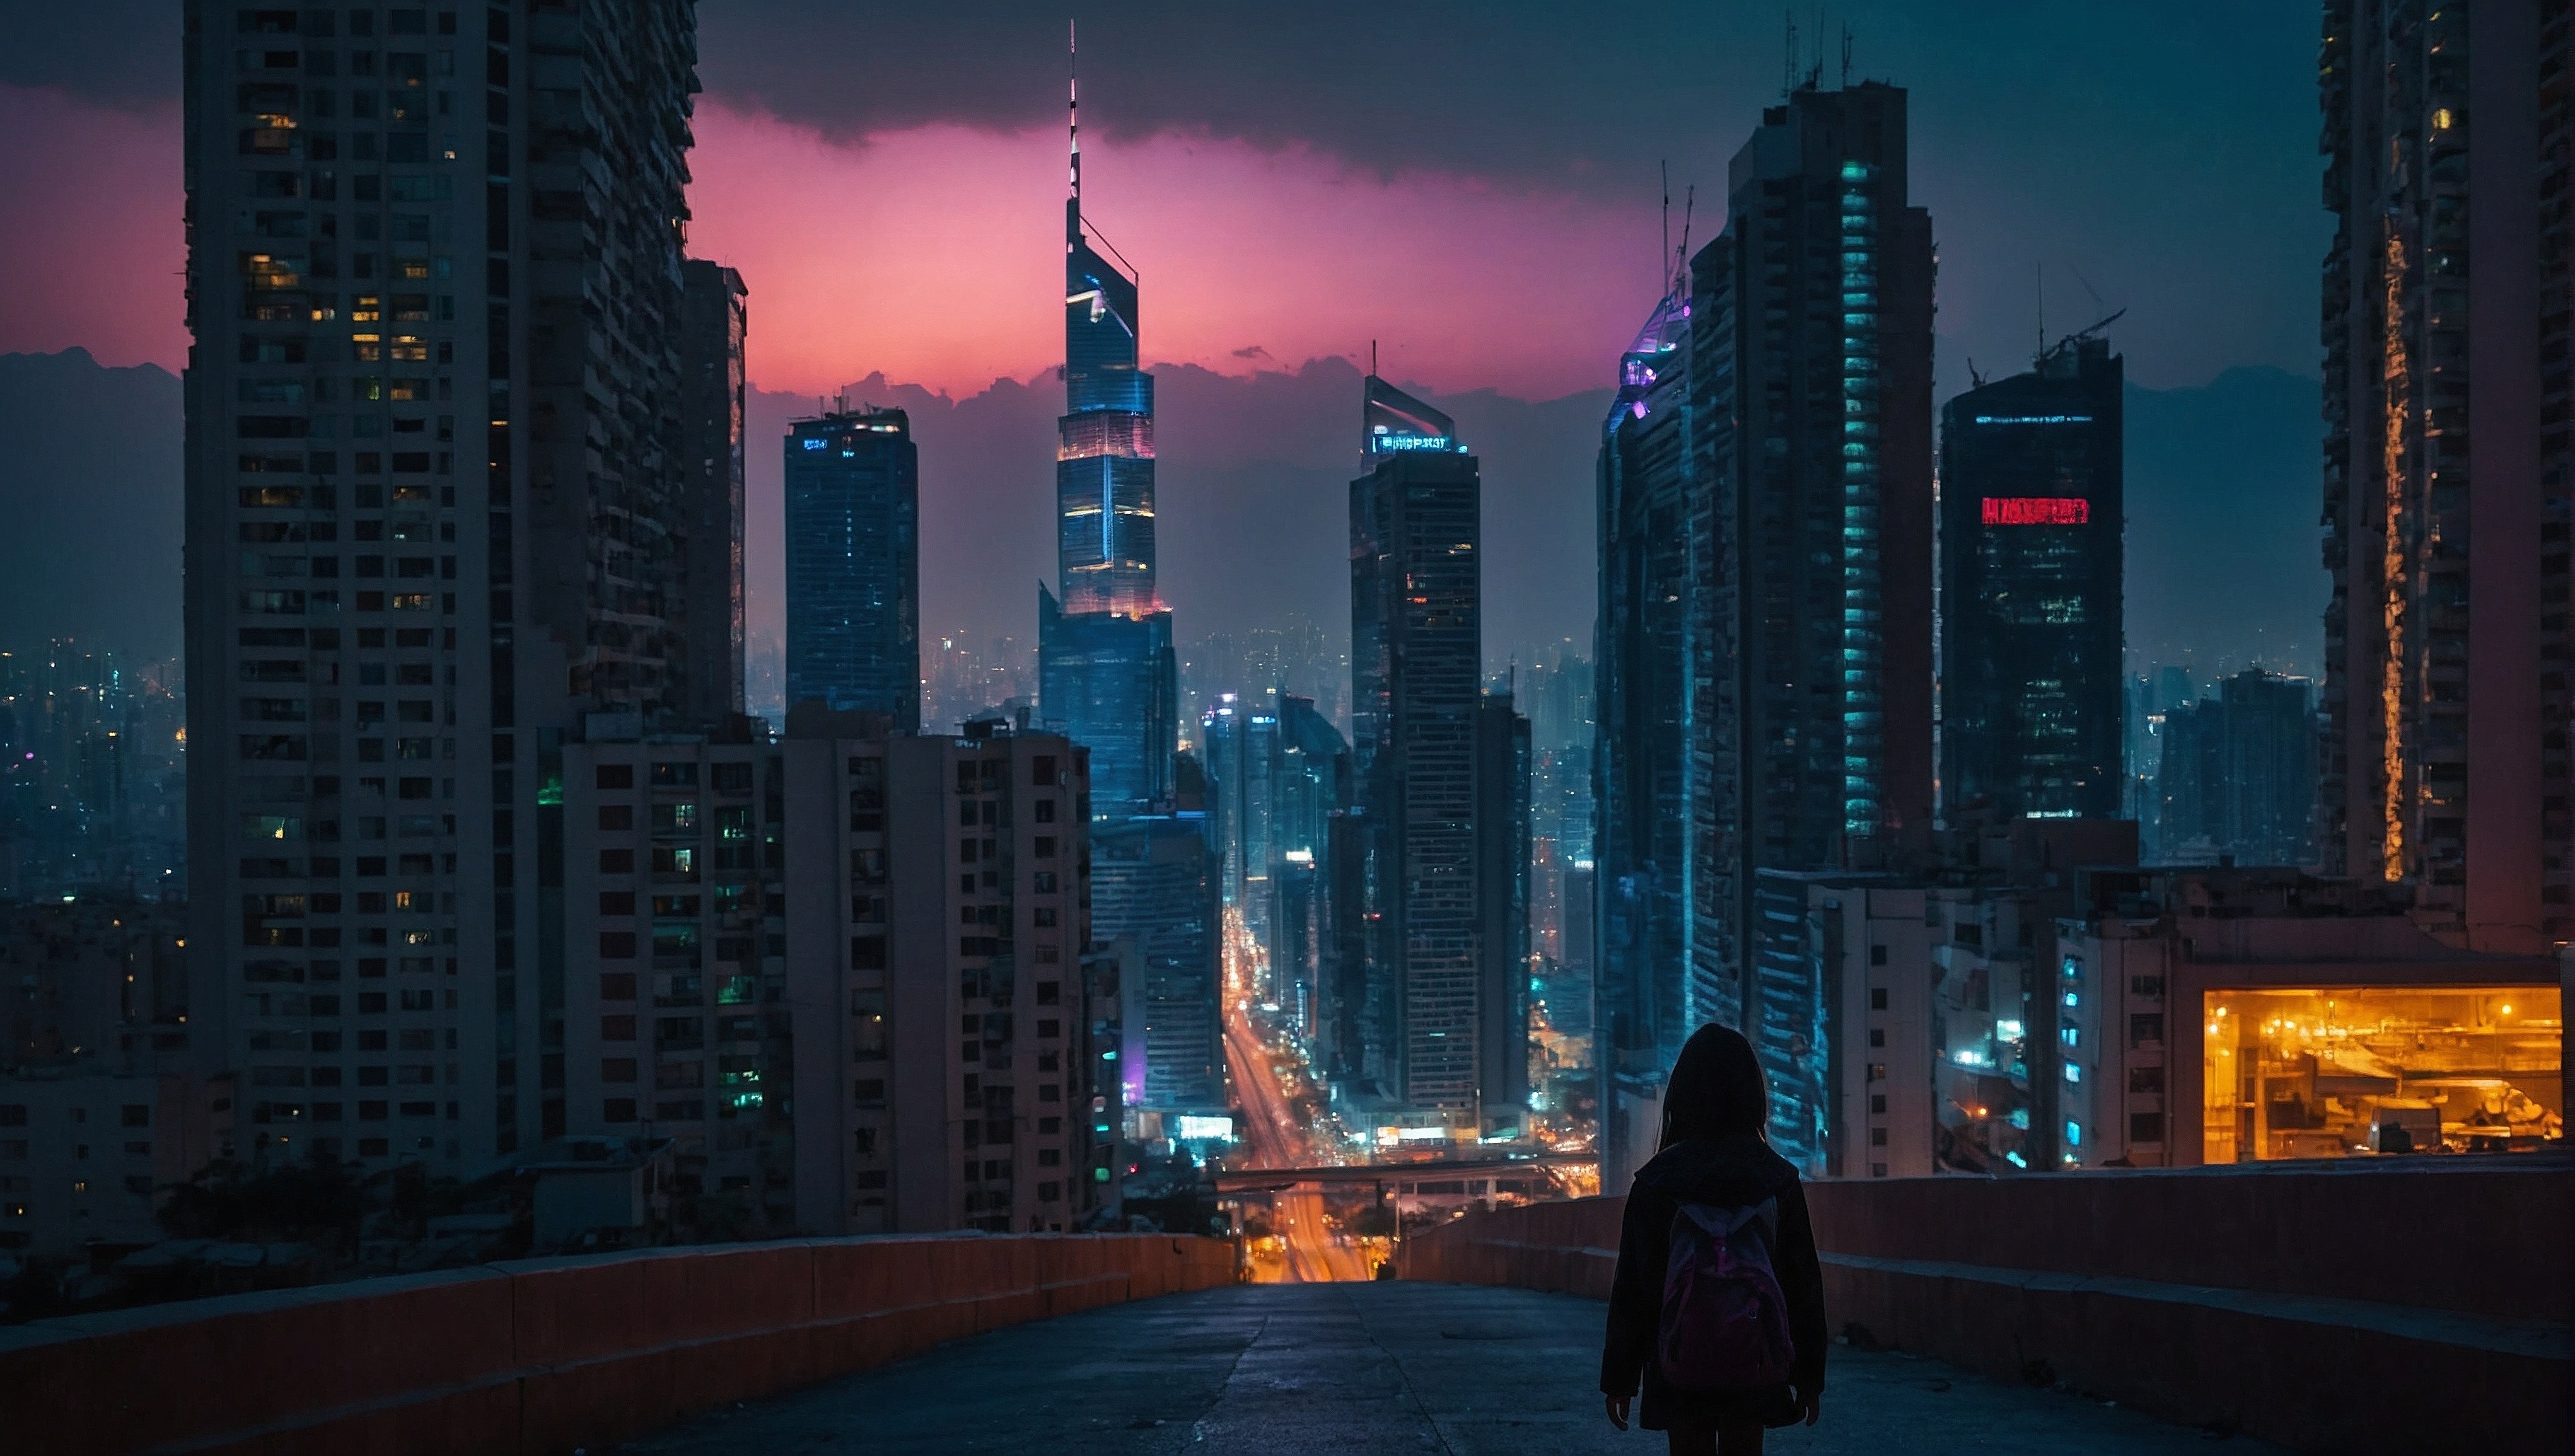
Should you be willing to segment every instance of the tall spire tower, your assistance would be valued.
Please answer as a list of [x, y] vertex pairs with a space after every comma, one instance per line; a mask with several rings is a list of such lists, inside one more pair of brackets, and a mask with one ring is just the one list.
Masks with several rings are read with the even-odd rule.
[[1069, 247], [1079, 246], [1083, 239], [1081, 215], [1081, 154], [1079, 133], [1078, 36], [1073, 22], [1068, 22], [1069, 84], [1069, 195], [1067, 207], [1067, 240]]
[[1041, 710], [1049, 722], [1092, 748], [1095, 811], [1122, 814], [1149, 807], [1166, 795], [1177, 738], [1177, 690], [1170, 621], [1156, 590], [1153, 377], [1140, 368], [1138, 275], [1083, 216], [1077, 50], [1069, 27], [1069, 153], [1065, 300], [1067, 413], [1059, 420], [1058, 488], [1059, 584], [1041, 603]]

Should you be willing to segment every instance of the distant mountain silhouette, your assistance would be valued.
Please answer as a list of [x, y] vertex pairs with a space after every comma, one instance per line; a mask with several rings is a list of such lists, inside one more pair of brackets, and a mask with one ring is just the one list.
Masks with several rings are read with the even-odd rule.
[[[2128, 642], [2135, 662], [2194, 663], [2204, 674], [2253, 662], [2310, 674], [2318, 665], [2326, 581], [2317, 560], [2319, 382], [2271, 369], [2241, 368], [2196, 389], [2128, 390]], [[144, 661], [180, 652], [183, 406], [178, 378], [156, 367], [108, 368], [79, 350], [0, 356], [0, 649], [69, 635]], [[1347, 619], [1346, 482], [1355, 469], [1357, 370], [1329, 358], [1246, 378], [1158, 366], [1162, 580], [1186, 641], [1304, 617], [1337, 635]], [[1029, 637], [1035, 583], [1054, 579], [1053, 460], [1062, 386], [1049, 375], [955, 399], [873, 375], [847, 389], [848, 400], [908, 409], [923, 452], [925, 630]], [[1491, 661], [1566, 638], [1588, 644], [1593, 610], [1593, 464], [1605, 390], [1534, 404], [1483, 391], [1451, 396], [1427, 392], [1484, 462], [1488, 593], [1486, 643]], [[814, 398], [755, 391], [750, 416], [750, 602], [754, 625], [783, 635], [780, 447], [787, 420], [816, 411]]]
[[69, 637], [141, 662], [178, 656], [181, 649], [181, 548], [183, 533], [183, 407], [180, 380], [156, 366], [108, 368], [77, 347], [59, 354], [0, 354], [0, 649], [25, 651], [52, 637]]

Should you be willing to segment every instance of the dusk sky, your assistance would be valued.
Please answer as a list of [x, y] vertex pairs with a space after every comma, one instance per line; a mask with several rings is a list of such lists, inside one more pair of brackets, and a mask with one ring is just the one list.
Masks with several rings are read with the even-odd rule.
[[[1509, 2], [1369, 6], [1334, 0], [1268, 9], [1164, 3], [1082, 7], [1092, 214], [1145, 274], [1148, 357], [1239, 374], [1382, 346], [1390, 373], [1450, 392], [1489, 387], [1532, 400], [1599, 386], [1656, 291], [1657, 161], [1669, 160], [1675, 200], [1697, 183], [1699, 239], [1721, 225], [1724, 162], [1782, 85], [1783, 12], [1764, 3], [1599, 8]], [[1800, 10], [1801, 48], [1823, 31], [1829, 81], [1848, 23], [1854, 72], [1912, 88], [1914, 196], [1931, 210], [1940, 247], [1944, 390], [1971, 356], [1990, 372], [2028, 354], [2044, 307], [2058, 329], [2125, 305], [2120, 341], [2140, 384], [2199, 385], [2232, 364], [2315, 372], [2314, 272], [2325, 235], [2315, 184], [2314, 17], [2307, 7], [2159, 0], [2152, 4], [1916, 3]], [[820, 392], [875, 372], [956, 395], [1055, 363], [1065, 8], [1059, 5], [890, 6], [727, 0], [704, 6], [693, 251], [741, 266], [753, 290], [752, 374], [769, 389]], [[0, 12], [1, 264], [29, 286], [0, 298], [0, 352], [89, 347], [104, 363], [181, 363], [177, 10], [174, 0], [107, 0]]]
[[[1491, 1], [1384, 7], [1328, 0], [1271, 10], [1169, 3], [1080, 8], [1088, 218], [1142, 270], [1145, 358], [1164, 369], [1165, 590], [1188, 641], [1301, 614], [1338, 634], [1347, 369], [1377, 340], [1385, 374], [1447, 400], [1566, 402], [1544, 411], [1481, 410], [1489, 566], [1516, 585], [1491, 602], [1489, 658], [1590, 635], [1593, 405], [1658, 289], [1658, 163], [1669, 162], [1674, 237], [1695, 184], [1694, 244], [1721, 228], [1726, 162], [1783, 86], [1784, 15], [1772, 5], [1581, 7]], [[750, 288], [750, 370], [766, 422], [865, 380], [877, 401], [906, 403], [924, 446], [925, 620], [941, 633], [1027, 637], [1036, 581], [1052, 579], [1052, 417], [1058, 413], [1066, 11], [1024, 4], [892, 6], [733, 0], [703, 5], [690, 251], [740, 268]], [[2314, 14], [2298, 5], [1913, 2], [1799, 11], [1799, 53], [1838, 82], [1843, 25], [1852, 35], [1852, 74], [1910, 88], [1912, 197], [1930, 210], [1939, 251], [1938, 395], [2023, 367], [2037, 339], [2127, 308], [2113, 335], [2137, 386], [2189, 391], [2243, 366], [2316, 375], [2316, 274], [2329, 233], [2317, 188]], [[78, 6], [0, 5], [0, 353], [87, 349], [105, 366], [184, 363], [176, 0], [99, 0]], [[2313, 558], [2314, 411], [2269, 422], [2284, 452], [2221, 458], [2196, 436], [2150, 441], [2131, 499], [2130, 644], [2147, 661], [2179, 655], [2307, 669], [2324, 596]], [[2211, 564], [2191, 490], [2267, 494], [2275, 530], [2245, 536], [2246, 567], [2278, 581], [2280, 608], [2243, 632], [2190, 615]], [[752, 625], [779, 627], [775, 451], [753, 442]]]

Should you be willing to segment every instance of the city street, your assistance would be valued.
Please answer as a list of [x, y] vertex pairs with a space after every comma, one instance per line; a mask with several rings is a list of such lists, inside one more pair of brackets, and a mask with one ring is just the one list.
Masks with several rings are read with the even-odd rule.
[[[1270, 1047], [1264, 1044], [1241, 1001], [1228, 1011], [1225, 1040], [1229, 1069], [1247, 1119], [1241, 1133], [1250, 1151], [1251, 1167], [1300, 1167], [1338, 1160], [1336, 1150], [1317, 1146], [1313, 1133], [1297, 1116], [1292, 1099], [1280, 1083]], [[1275, 1271], [1256, 1260], [1255, 1273], [1268, 1282], [1314, 1282], [1366, 1279], [1371, 1272], [1359, 1247], [1338, 1237], [1325, 1219], [1323, 1195], [1315, 1187], [1303, 1186], [1278, 1192], [1273, 1201], [1273, 1225], [1285, 1244], [1285, 1258]]]

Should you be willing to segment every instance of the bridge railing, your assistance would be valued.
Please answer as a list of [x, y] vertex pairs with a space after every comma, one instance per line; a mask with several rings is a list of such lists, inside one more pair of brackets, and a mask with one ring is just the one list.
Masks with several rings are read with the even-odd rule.
[[945, 1341], [1028, 1320], [1235, 1281], [1235, 1250], [1223, 1240], [1162, 1235], [942, 1235], [789, 1241], [539, 1260], [169, 1304], [0, 1328], [0, 1447], [32, 1452], [258, 1451], [303, 1453], [558, 1452], [627, 1440], [724, 1402], [760, 1397], [909, 1356]]
[[[1815, 1181], [1806, 1190], [1823, 1256], [1828, 1316], [1837, 1333], [1975, 1369], [2118, 1400], [2180, 1423], [2246, 1432], [2304, 1449], [2394, 1454], [2475, 1446], [2499, 1452], [2575, 1450], [2570, 1434], [2570, 1309], [2575, 1287], [2575, 1161], [2554, 1155], [2501, 1158], [2423, 1158], [2180, 1171], [2090, 1171], [2066, 1176]], [[1521, 1286], [1606, 1298], [1625, 1199], [1607, 1197], [1470, 1214], [1405, 1240], [1396, 1258], [1402, 1278]]]

